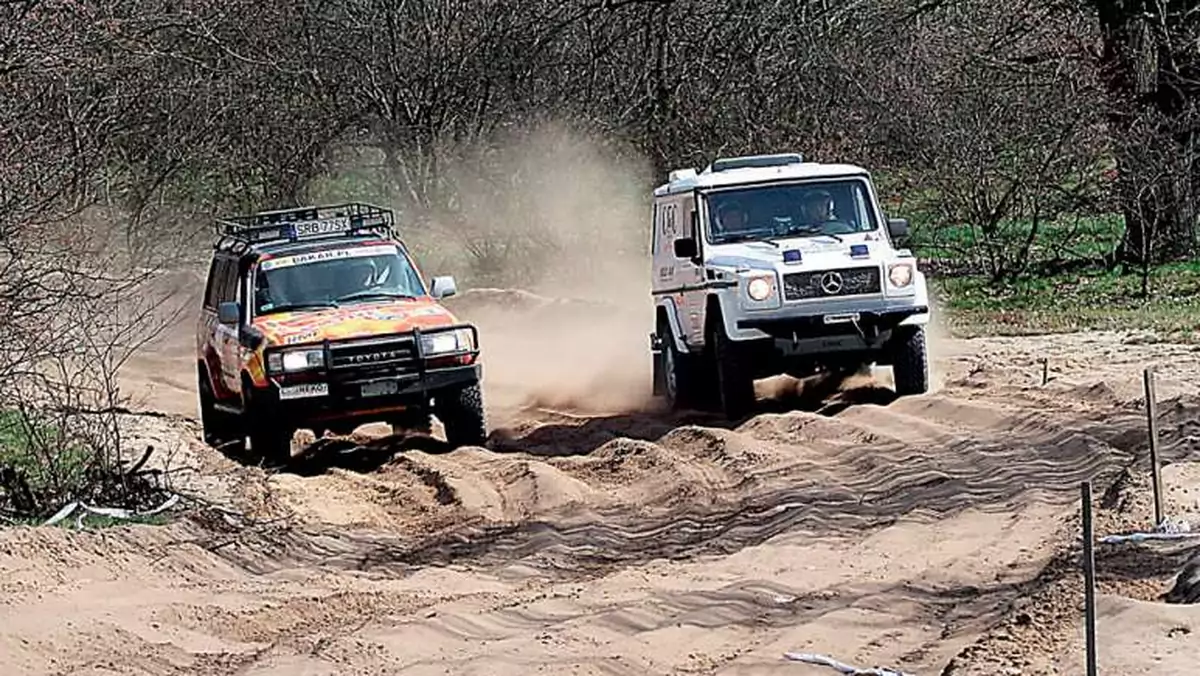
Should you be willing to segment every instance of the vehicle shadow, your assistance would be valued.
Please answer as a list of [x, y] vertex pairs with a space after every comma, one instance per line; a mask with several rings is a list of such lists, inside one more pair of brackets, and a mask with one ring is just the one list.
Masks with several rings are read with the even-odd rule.
[[786, 413], [794, 411], [803, 411], [832, 417], [853, 406], [868, 404], [888, 406], [899, 397], [893, 389], [879, 384], [869, 377], [857, 374], [843, 377], [822, 374], [801, 379], [784, 377], [761, 383], [756, 387], [759, 397], [754, 415], [766, 413]]
[[504, 427], [494, 430], [488, 439], [488, 448], [496, 452], [522, 453], [542, 457], [557, 457], [587, 455], [608, 443], [620, 439], [653, 442], [676, 428], [691, 425], [701, 425], [709, 427], [732, 427], [731, 423], [712, 413], [696, 411], [669, 412], [653, 410], [563, 419], [553, 417], [543, 421], [529, 421], [516, 427]]
[[622, 414], [595, 416], [550, 416], [544, 421], [531, 420], [524, 424], [495, 430], [489, 438], [488, 448], [497, 452], [524, 453], [541, 457], [558, 457], [588, 455], [610, 442], [620, 439], [654, 442], [677, 428], [691, 425], [722, 429], [734, 429], [755, 416], [765, 414], [784, 414], [797, 411], [833, 416], [853, 406], [867, 404], [887, 406], [898, 398], [894, 390], [857, 375], [844, 378], [829, 376], [815, 376], [805, 379], [784, 378], [756, 387], [758, 400], [752, 414], [737, 420], [728, 420], [715, 411], [671, 411], [650, 409]]

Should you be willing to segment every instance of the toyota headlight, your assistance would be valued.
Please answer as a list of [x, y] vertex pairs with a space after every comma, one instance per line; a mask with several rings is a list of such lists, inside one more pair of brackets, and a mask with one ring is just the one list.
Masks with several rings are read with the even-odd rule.
[[912, 282], [913, 276], [913, 268], [911, 264], [907, 263], [896, 264], [890, 265], [888, 269], [888, 277], [889, 281], [893, 287], [900, 288], [906, 287]]
[[268, 367], [271, 372], [295, 372], [325, 367], [324, 350], [319, 348], [317, 349], [297, 349], [271, 353], [268, 357]]
[[421, 334], [423, 354], [427, 357], [444, 355], [471, 351], [473, 347], [472, 335], [471, 330], [464, 328], [447, 331], [440, 331], [435, 333]]

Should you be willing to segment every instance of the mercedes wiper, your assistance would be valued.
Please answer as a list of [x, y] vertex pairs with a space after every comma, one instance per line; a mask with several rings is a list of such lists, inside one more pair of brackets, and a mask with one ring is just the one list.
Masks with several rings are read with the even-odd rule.
[[768, 239], [760, 238], [760, 234], [748, 233], [735, 233], [725, 235], [720, 242], [722, 244], [745, 242], [765, 243], [777, 247], [780, 245]]
[[792, 228], [788, 231], [787, 235], [799, 234], [812, 235], [828, 236], [833, 238], [839, 242], [844, 242], [843, 238], [836, 234], [824, 232], [815, 227], [806, 227], [802, 228]]

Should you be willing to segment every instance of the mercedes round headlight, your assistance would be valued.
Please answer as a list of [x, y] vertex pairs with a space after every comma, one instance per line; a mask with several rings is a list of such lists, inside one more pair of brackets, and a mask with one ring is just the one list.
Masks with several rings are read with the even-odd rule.
[[271, 353], [268, 358], [268, 369], [273, 372], [294, 372], [324, 367], [324, 349], [298, 349]]
[[471, 351], [473, 347], [472, 342], [472, 335], [469, 329], [462, 328], [449, 331], [442, 331], [422, 335], [422, 349], [425, 356], [434, 356]]
[[888, 272], [889, 281], [895, 287], [901, 288], [905, 287], [911, 283], [913, 278], [913, 270], [911, 264], [905, 263], [890, 265]]
[[771, 283], [765, 278], [758, 277], [753, 279], [748, 283], [747, 292], [750, 298], [756, 301], [762, 301], [767, 299], [771, 293]]

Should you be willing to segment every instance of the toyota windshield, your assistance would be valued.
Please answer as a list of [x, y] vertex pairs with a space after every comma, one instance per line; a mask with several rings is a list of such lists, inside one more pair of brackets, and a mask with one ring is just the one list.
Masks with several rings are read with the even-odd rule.
[[716, 244], [758, 240], [767, 241], [788, 237], [838, 236], [873, 231], [878, 225], [866, 183], [861, 178], [802, 182], [726, 189], [710, 192], [705, 195], [708, 216], [707, 231], [710, 242]]
[[254, 313], [258, 315], [301, 309], [338, 307], [355, 303], [384, 300], [413, 298], [423, 295], [425, 291], [419, 275], [407, 258], [395, 244], [363, 245], [269, 258], [260, 263], [254, 282]]

